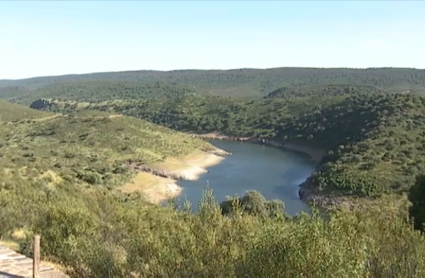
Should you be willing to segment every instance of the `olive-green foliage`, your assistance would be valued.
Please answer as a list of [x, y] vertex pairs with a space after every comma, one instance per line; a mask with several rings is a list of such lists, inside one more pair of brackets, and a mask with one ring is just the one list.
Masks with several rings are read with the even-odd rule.
[[28, 230], [28, 239], [21, 242], [21, 251], [30, 256], [31, 236], [35, 233], [42, 235], [42, 257], [66, 266], [71, 277], [176, 277], [401, 277], [423, 277], [425, 273], [425, 246], [424, 237], [406, 222], [406, 211], [392, 209], [390, 204], [384, 203], [380, 206], [352, 212], [344, 211], [332, 212], [328, 222], [317, 216], [302, 215], [293, 219], [261, 217], [245, 214], [222, 215], [220, 207], [214, 199], [211, 190], [205, 193], [197, 214], [165, 207], [161, 208], [147, 204], [137, 195], [124, 197], [100, 188], [80, 188], [69, 184], [49, 194], [40, 185], [24, 179], [13, 187], [0, 188], [0, 206], [13, 209], [2, 213], [3, 236], [16, 227]]
[[[416, 69], [398, 68], [383, 68], [353, 69], [333, 68], [329, 69], [317, 68], [274, 68], [270, 69], [245, 69], [223, 70], [180, 70], [164, 72], [158, 71], [138, 71], [114, 72], [46, 77], [41, 77], [18, 80], [0, 80], [0, 87], [21, 86], [27, 89], [42, 88], [48, 85], [60, 83], [94, 81], [98, 82], [109, 81], [148, 83], [160, 82], [169, 85], [178, 85], [191, 86], [199, 92], [208, 92], [216, 95], [238, 97], [259, 97], [283, 87], [295, 87], [302, 86], [351, 84], [356, 85], [367, 85], [381, 88], [391, 92], [408, 92], [421, 94], [425, 92], [425, 71]], [[0, 98], [2, 93], [0, 88]]]
[[[22, 120], [14, 122], [0, 122], [0, 175], [5, 177], [8, 183], [13, 183], [14, 175], [43, 181], [45, 185], [55, 191], [55, 186], [63, 180], [83, 185], [104, 186], [110, 188], [123, 184], [133, 176], [133, 172], [123, 166], [130, 161], [147, 164], [162, 162], [168, 157], [173, 157], [190, 154], [196, 150], [206, 150], [214, 148], [204, 141], [152, 123], [138, 119], [96, 111], [83, 111], [65, 116], [59, 114], [33, 120]], [[29, 109], [31, 111], [42, 114], [40, 111]]]
[[290, 87], [280, 88], [267, 94], [264, 98], [289, 98], [312, 97], [323, 97], [331, 95], [336, 96], [343, 96], [349, 94], [371, 94], [384, 93], [384, 91], [375, 87], [366, 85], [356, 85], [352, 84], [348, 85], [341, 85], [327, 85], [305, 86]]
[[180, 96], [191, 95], [195, 95], [195, 90], [187, 86], [180, 86], [156, 82], [148, 83], [116, 81], [102, 80], [104, 81], [90, 81], [74, 82], [54, 83], [38, 89], [33, 90], [23, 87], [10, 87], [0, 88], [0, 97], [17, 103], [27, 105], [40, 98], [56, 98], [64, 100], [73, 100], [83, 102], [91, 102], [108, 101], [118, 99], [161, 99]]
[[247, 191], [243, 197], [239, 198], [229, 198], [221, 203], [220, 206], [223, 214], [227, 215], [240, 212], [249, 214], [250, 215], [265, 217], [289, 217], [286, 215], [284, 215], [285, 206], [283, 202], [279, 200], [275, 200], [267, 201], [261, 193], [257, 191]]
[[[31, 90], [28, 88], [20, 86], [4, 86], [6, 87], [0, 86], [0, 99], [4, 99], [9, 100], [7, 99], [12, 99], [18, 96], [29, 94]], [[1, 80], [0, 83], [2, 82]]]
[[424, 230], [425, 218], [425, 175], [421, 175], [416, 178], [416, 183], [410, 188], [408, 197], [412, 205], [409, 210], [410, 217], [413, 219], [415, 226], [418, 229]]
[[425, 171], [425, 145], [423, 128], [425, 124], [425, 99], [411, 94], [385, 94], [378, 92], [361, 91], [359, 85], [356, 90], [341, 94], [339, 90], [324, 91], [323, 95], [307, 94], [303, 97], [275, 98], [248, 101], [212, 96], [189, 96], [164, 100], [115, 101], [100, 103], [93, 103], [80, 109], [77, 104], [71, 106], [66, 103], [46, 100], [45, 108], [54, 111], [65, 111], [67, 106], [70, 110], [87, 109], [110, 111], [144, 119], [179, 130], [201, 133], [208, 132], [215, 132], [239, 136], [252, 136], [284, 142], [303, 144], [323, 149], [329, 153], [324, 159], [310, 181], [319, 189], [325, 191], [339, 191], [344, 194], [366, 196], [378, 196], [384, 193], [406, 191], [413, 182], [417, 174]]
[[[185, 154], [196, 148], [209, 148], [207, 143], [138, 119], [87, 110], [75, 112], [73, 107], [68, 115], [55, 115], [35, 120], [0, 123], [0, 237], [8, 238], [15, 229], [22, 229], [27, 232], [27, 239], [20, 242], [21, 252], [30, 255], [31, 236], [36, 233], [41, 235], [43, 258], [62, 264], [72, 277], [326, 277], [425, 277], [425, 247], [424, 236], [409, 224], [407, 209], [383, 202], [376, 206], [349, 211], [330, 212], [329, 220], [303, 214], [294, 218], [278, 217], [269, 213], [282, 210], [284, 204], [266, 200], [257, 193], [250, 193], [240, 199], [241, 206], [225, 216], [210, 190], [206, 192], [196, 214], [167, 207], [148, 205], [140, 194], [123, 195], [109, 188], [114, 185], [119, 184], [130, 177], [121, 166], [124, 160], [141, 160], [146, 163], [158, 161], [170, 155]], [[371, 96], [367, 98], [350, 95], [330, 97], [316, 112], [308, 111], [320, 104], [303, 99], [248, 102], [205, 97], [180, 98], [175, 100], [175, 109], [168, 113], [161, 102], [118, 102], [117, 106], [93, 105], [89, 108], [102, 108], [137, 116], [141, 104], [153, 119], [170, 123], [179, 117], [183, 119], [199, 118], [202, 122], [221, 114], [236, 117], [253, 116], [259, 112], [264, 120], [268, 117], [277, 122], [259, 122], [254, 127], [247, 124], [237, 128], [248, 134], [263, 130], [262, 137], [286, 140], [309, 136], [311, 129], [307, 122], [325, 115], [329, 126], [315, 133], [313, 138], [321, 138], [315, 144], [332, 148], [334, 154], [324, 160], [318, 176], [329, 173], [342, 176], [352, 173], [350, 180], [357, 182], [360, 177], [371, 179], [370, 168], [350, 172], [352, 165], [379, 156], [374, 151], [381, 151], [389, 146], [385, 140], [392, 136], [397, 143], [382, 160], [390, 159], [395, 166], [385, 178], [398, 177], [397, 151], [401, 151], [410, 160], [417, 161], [421, 146], [409, 152], [409, 148], [417, 144], [423, 124], [423, 99], [410, 96]], [[284, 113], [276, 115], [267, 114], [270, 108], [281, 109], [280, 105], [288, 105]], [[195, 127], [191, 124], [177, 122], [178, 127]], [[352, 152], [356, 155], [351, 161], [345, 158]], [[346, 139], [346, 132], [353, 132], [352, 139]], [[338, 132], [343, 124], [352, 127]], [[213, 103], [201, 104], [206, 99], [213, 99]], [[386, 165], [376, 160], [375, 167]], [[225, 107], [213, 106], [221, 102]]]

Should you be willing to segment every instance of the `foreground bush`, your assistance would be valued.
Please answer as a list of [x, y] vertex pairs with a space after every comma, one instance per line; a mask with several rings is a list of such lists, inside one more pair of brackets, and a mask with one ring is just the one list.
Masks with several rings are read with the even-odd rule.
[[14, 229], [25, 228], [29, 236], [27, 241], [21, 243], [22, 252], [30, 253], [31, 234], [37, 233], [41, 234], [43, 257], [66, 266], [71, 277], [369, 277], [425, 277], [425, 245], [423, 236], [407, 222], [407, 211], [393, 208], [389, 203], [350, 212], [332, 212], [328, 221], [316, 215], [310, 216], [304, 214], [293, 218], [256, 216], [240, 208], [235, 210], [239, 212], [224, 216], [211, 192], [206, 192], [197, 214], [168, 207], [160, 208], [146, 204], [139, 196], [125, 198], [105, 190], [77, 188], [71, 193], [56, 191], [48, 195], [34, 185], [24, 181], [17, 186], [2, 190], [0, 197], [2, 208], [14, 204], [14, 214], [1, 212], [3, 237]]

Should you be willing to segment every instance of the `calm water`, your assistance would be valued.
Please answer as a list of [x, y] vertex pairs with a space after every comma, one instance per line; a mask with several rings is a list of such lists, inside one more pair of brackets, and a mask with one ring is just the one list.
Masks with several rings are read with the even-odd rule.
[[305, 156], [271, 147], [249, 143], [217, 140], [211, 140], [210, 143], [219, 148], [232, 153], [232, 155], [227, 157], [219, 164], [208, 168], [209, 172], [204, 174], [196, 181], [179, 181], [178, 184], [184, 188], [182, 193], [179, 198], [180, 201], [187, 199], [192, 202], [194, 211], [195, 210], [208, 183], [210, 188], [213, 189], [215, 198], [220, 202], [224, 200], [226, 196], [233, 196], [237, 195], [241, 196], [247, 191], [252, 190], [256, 190], [260, 192], [268, 199], [279, 199], [284, 201], [287, 214], [294, 215], [302, 211], [310, 212], [310, 206], [299, 199], [298, 194], [298, 185], [305, 181], [314, 171], [314, 164], [308, 161]]

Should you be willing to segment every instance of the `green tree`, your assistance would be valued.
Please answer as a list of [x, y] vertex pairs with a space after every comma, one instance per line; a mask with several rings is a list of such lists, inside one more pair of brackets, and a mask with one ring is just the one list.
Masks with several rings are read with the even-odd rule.
[[425, 221], [425, 175], [421, 175], [417, 177], [416, 182], [410, 189], [409, 192], [408, 197], [412, 204], [409, 210], [410, 217], [413, 219], [415, 228], [418, 229], [423, 230]]

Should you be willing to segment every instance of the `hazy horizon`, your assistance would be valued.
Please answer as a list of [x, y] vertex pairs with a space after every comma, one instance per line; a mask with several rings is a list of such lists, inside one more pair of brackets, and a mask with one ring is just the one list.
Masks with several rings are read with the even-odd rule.
[[226, 70], [246, 68], [259, 69], [282, 68], [425, 68], [425, 56], [422, 51], [425, 47], [425, 38], [422, 34], [425, 27], [425, 18], [421, 15], [425, 7], [425, 2], [402, 1], [394, 2], [336, 2], [332, 1], [298, 2], [244, 2], [240, 1], [232, 2], [73, 2], [26, 2], [2, 1], [0, 5], [0, 80], [10, 80], [49, 76], [147, 70], [163, 71], [180, 70]]

